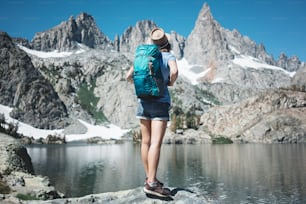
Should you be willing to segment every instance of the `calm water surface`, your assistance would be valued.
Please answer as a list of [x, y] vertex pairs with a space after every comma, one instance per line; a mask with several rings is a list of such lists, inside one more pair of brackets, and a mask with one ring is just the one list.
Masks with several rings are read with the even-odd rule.
[[[188, 188], [199, 192], [209, 199], [217, 200], [223, 203], [306, 203], [306, 144], [285, 144], [279, 145], [247, 144], [215, 145], [206, 144], [202, 145], [163, 145], [158, 176], [167, 186], [174, 187]], [[31, 157], [36, 174], [48, 176], [55, 187], [69, 197], [82, 196], [88, 194], [124, 190], [142, 186], [145, 176], [140, 157], [140, 145], [129, 142], [123, 144], [105, 145], [71, 144], [61, 145], [39, 145], [26, 146]]]

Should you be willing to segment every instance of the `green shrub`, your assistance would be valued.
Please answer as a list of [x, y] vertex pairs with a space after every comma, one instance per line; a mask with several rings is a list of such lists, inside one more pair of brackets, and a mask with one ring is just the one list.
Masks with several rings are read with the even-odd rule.
[[218, 136], [220, 137], [216, 137], [212, 139], [212, 144], [231, 144], [234, 142], [229, 138], [224, 137], [222, 136]]
[[[210, 101], [213, 104], [217, 105], [221, 105], [221, 103], [218, 99], [218, 98], [214, 96], [215, 95], [205, 90], [202, 90], [198, 88], [196, 88], [196, 93], [198, 101], [199, 99], [201, 102], [204, 97], [205, 101]], [[210, 105], [209, 103], [206, 105]], [[205, 103], [207, 102], [203, 102]]]
[[86, 83], [86, 82], [81, 85], [79, 90], [77, 94], [78, 96], [78, 101], [83, 109], [84, 109], [90, 114], [98, 121], [96, 122], [102, 122], [100, 123], [107, 121], [106, 117], [105, 116], [102, 111], [97, 110], [96, 106], [99, 100], [99, 98], [94, 95], [94, 89], [96, 85], [95, 81], [94, 80], [89, 84]]
[[30, 194], [17, 194], [16, 197], [21, 200], [40, 200], [38, 198]]

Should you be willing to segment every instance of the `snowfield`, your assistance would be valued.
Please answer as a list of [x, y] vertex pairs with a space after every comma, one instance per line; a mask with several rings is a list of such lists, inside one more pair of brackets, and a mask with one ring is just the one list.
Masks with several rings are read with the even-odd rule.
[[187, 60], [184, 58], [183, 58], [179, 60], [178, 59], [177, 64], [179, 72], [179, 76], [180, 75], [184, 77], [190, 81], [193, 85], [195, 85], [199, 83], [198, 80], [199, 79], [204, 76], [209, 72], [209, 68], [205, 70], [201, 70], [195, 71], [194, 67], [203, 67], [200, 65], [195, 65], [189, 64]]
[[88, 49], [86, 46], [80, 44], [78, 45], [79, 49], [78, 50], [66, 52], [60, 52], [56, 50], [49, 52], [39, 51], [30, 49], [21, 45], [19, 45], [17, 46], [28, 54], [33, 55], [40, 58], [61, 58], [70, 56], [74, 54], [78, 54], [83, 53]]
[[236, 58], [232, 60], [233, 63], [245, 68], [265, 69], [269, 69], [282, 71], [291, 77], [293, 77], [294, 76], [296, 72], [289, 72], [284, 69], [280, 67], [275, 66], [267, 64], [261, 61], [256, 58], [249, 56], [241, 55], [238, 57], [234, 57]]
[[4, 114], [6, 123], [10, 123], [17, 124], [18, 128], [17, 132], [24, 135], [25, 136], [32, 137], [35, 139], [44, 138], [44, 139], [49, 135], [55, 135], [63, 137], [65, 137], [66, 141], [68, 142], [80, 140], [85, 140], [92, 137], [100, 137], [103, 139], [119, 139], [126, 134], [129, 130], [124, 130], [117, 126], [111, 124], [106, 127], [107, 126], [97, 125], [92, 125], [84, 121], [80, 120], [79, 121], [87, 128], [87, 132], [84, 134], [68, 134], [64, 135], [63, 133], [64, 129], [51, 130], [47, 130], [35, 128], [29, 125], [19, 121], [10, 117], [9, 114], [11, 112], [12, 108], [5, 106], [0, 104], [0, 113]]

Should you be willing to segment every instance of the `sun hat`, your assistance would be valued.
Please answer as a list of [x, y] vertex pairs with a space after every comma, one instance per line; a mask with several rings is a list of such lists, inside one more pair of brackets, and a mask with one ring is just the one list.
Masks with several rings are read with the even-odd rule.
[[166, 47], [169, 43], [167, 36], [164, 31], [163, 29], [159, 28], [154, 28], [151, 32], [151, 33], [150, 37], [152, 42], [160, 48], [162, 48]]

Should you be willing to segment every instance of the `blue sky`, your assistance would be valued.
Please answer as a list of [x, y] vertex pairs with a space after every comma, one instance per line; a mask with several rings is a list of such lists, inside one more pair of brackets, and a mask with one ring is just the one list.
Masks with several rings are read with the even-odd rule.
[[224, 27], [231, 30], [235, 28], [242, 34], [248, 36], [257, 43], [262, 43], [265, 45], [267, 52], [277, 58], [281, 52], [285, 52], [288, 56], [297, 55], [301, 61], [306, 61], [306, 0], [300, 0], [203, 0], [155, 0], [153, 1], [143, 0], [35, 0], [1, 0], [0, 15], [0, 30], [8, 32], [12, 37], [23, 37], [31, 40], [36, 32], [41, 32], [53, 27], [66, 20], [71, 16], [75, 17], [82, 12], [86, 12], [93, 16], [100, 30], [112, 40], [116, 34], [121, 35], [128, 26], [134, 26], [137, 21], [151, 19], [167, 32], [173, 30], [187, 38], [193, 28], [199, 13], [204, 3], [207, 2], [215, 19]]

